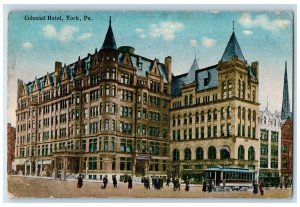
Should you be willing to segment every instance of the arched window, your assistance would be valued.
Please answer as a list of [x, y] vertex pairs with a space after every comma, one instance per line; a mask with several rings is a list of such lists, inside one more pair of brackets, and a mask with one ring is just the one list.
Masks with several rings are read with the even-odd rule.
[[255, 90], [253, 90], [252, 95], [252, 100], [254, 103], [256, 98], [255, 91]]
[[211, 119], [211, 110], [209, 108], [207, 115], [207, 120], [210, 121]]
[[266, 124], [266, 117], [264, 117], [264, 124]]
[[249, 146], [248, 153], [248, 160], [255, 160], [255, 150], [253, 146], [251, 146], [250, 148]]
[[184, 152], [184, 159], [187, 160], [191, 160], [191, 150], [188, 148], [186, 148]]
[[199, 123], [199, 112], [196, 112], [196, 123]]
[[217, 112], [218, 114], [217, 109], [214, 109], [214, 115], [213, 113], [214, 120], [217, 120]]
[[189, 99], [189, 105], [192, 105], [193, 103], [193, 96], [194, 95], [190, 94]]
[[245, 98], [245, 82], [243, 80], [242, 85], [242, 98]]
[[241, 97], [241, 83], [239, 79], [238, 82], [238, 97]]
[[116, 69], [114, 67], [112, 70], [112, 79], [115, 80], [116, 80]]
[[242, 118], [245, 119], [245, 108], [243, 106], [242, 113]]
[[256, 121], [256, 111], [254, 109], [252, 113], [253, 121]]
[[177, 122], [179, 126], [181, 124], [180, 119], [180, 115], [177, 116]]
[[211, 145], [208, 149], [208, 159], [216, 159], [216, 148], [212, 146]]
[[228, 106], [227, 109], [227, 117], [230, 118], [231, 116], [231, 106]]
[[222, 99], [226, 99], [227, 98], [226, 94], [227, 96], [226, 84], [225, 80], [224, 82], [223, 80], [222, 87]]
[[251, 111], [252, 110], [248, 109], [248, 119], [250, 122], [251, 118]]
[[243, 146], [241, 144], [238, 149], [238, 159], [244, 160], [244, 156], [245, 150]]
[[109, 79], [109, 67], [108, 69], [107, 67], [106, 72], [105, 78], [108, 79]]
[[112, 96], [115, 96], [116, 94], [116, 86], [114, 84], [112, 87]]
[[192, 113], [190, 113], [189, 116], [189, 124], [192, 124]]
[[109, 87], [110, 88], [108, 84], [107, 84], [105, 88], [106, 88], [105, 93], [106, 96], [109, 96], [109, 89], [110, 91]]
[[175, 115], [173, 117], [173, 126], [175, 126], [176, 122]]
[[231, 84], [232, 86], [231, 81], [232, 80], [228, 80], [228, 98], [231, 98], [232, 94], [231, 89]]
[[221, 109], [221, 118], [224, 119], [225, 117], [225, 108], [223, 106]]
[[179, 161], [180, 160], [180, 156], [179, 151], [178, 149], [174, 149], [173, 152], [173, 161]]
[[184, 102], [186, 107], [188, 104], [188, 96], [186, 94], [185, 99], [184, 101], [186, 102]]
[[241, 118], [241, 107], [239, 105], [238, 110], [238, 118]]
[[204, 153], [202, 148], [200, 147], [199, 146], [196, 150], [196, 160], [203, 160], [204, 156]]
[[230, 159], [230, 150], [229, 146], [222, 146], [221, 150], [220, 151], [220, 158], [223, 159]]
[[187, 114], [184, 114], [184, 123], [186, 126], [187, 122]]

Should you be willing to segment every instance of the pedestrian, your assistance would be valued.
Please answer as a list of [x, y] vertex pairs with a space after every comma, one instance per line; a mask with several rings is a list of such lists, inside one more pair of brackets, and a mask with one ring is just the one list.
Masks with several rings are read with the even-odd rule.
[[204, 178], [202, 189], [203, 192], [206, 192], [207, 186], [205, 179]]
[[168, 175], [166, 182], [166, 186], [169, 186], [170, 181], [170, 177]]
[[264, 184], [262, 179], [259, 184], [259, 189], [262, 197], [264, 194]]
[[146, 185], [146, 189], [150, 189], [150, 178], [148, 176], [145, 180]]
[[156, 177], [152, 176], [152, 188], [155, 188], [155, 178]]
[[159, 188], [162, 189], [163, 187], [163, 178], [164, 177], [160, 176], [159, 181]]
[[225, 180], [222, 181], [223, 185], [223, 192], [225, 192], [226, 185]]
[[114, 188], [117, 188], [117, 179], [115, 174], [113, 177], [113, 182]]
[[256, 181], [253, 181], [253, 194], [255, 194], [255, 196], [258, 192], [258, 185]]
[[77, 188], [82, 189], [83, 183], [83, 179], [82, 178], [80, 173], [77, 179], [78, 180], [77, 184]]
[[212, 192], [213, 187], [212, 180], [210, 178], [208, 185], [208, 192]]
[[128, 178], [128, 189], [132, 189], [132, 179], [130, 175]]
[[188, 177], [187, 176], [185, 183], [186, 184], [185, 191], [187, 191], [188, 193], [189, 189], [189, 185], [190, 181]]
[[103, 182], [104, 186], [103, 185], [102, 189], [106, 189], [108, 181], [107, 175], [103, 178]]

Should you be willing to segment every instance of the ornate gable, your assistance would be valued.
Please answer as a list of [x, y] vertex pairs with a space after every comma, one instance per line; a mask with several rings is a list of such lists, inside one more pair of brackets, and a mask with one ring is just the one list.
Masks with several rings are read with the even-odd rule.
[[133, 66], [131, 59], [131, 58], [128, 52], [127, 51], [124, 55], [124, 60], [123, 58], [122, 64], [130, 67], [134, 67]]

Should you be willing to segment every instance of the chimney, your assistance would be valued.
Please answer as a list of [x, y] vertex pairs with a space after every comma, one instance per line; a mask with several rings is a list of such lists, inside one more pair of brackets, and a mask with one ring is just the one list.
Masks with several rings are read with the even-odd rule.
[[169, 56], [165, 58], [165, 65], [167, 77], [168, 82], [171, 84], [172, 78], [172, 72], [171, 68], [172, 58]]
[[60, 62], [56, 61], [55, 64], [55, 74], [54, 72], [56, 79], [58, 75], [60, 70], [61, 70], [62, 66], [62, 62]]
[[253, 73], [254, 73], [256, 78], [257, 78], [258, 81], [259, 79], [259, 69], [258, 65], [259, 65], [257, 61], [251, 63], [251, 67], [253, 71]]
[[17, 91], [18, 89], [17, 94], [17, 98], [18, 100], [21, 96], [23, 91], [23, 81], [19, 79], [18, 78], [17, 87]]

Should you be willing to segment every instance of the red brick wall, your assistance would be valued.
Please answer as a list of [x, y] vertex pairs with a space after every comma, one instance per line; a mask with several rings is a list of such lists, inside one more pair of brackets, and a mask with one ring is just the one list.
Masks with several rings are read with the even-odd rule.
[[[281, 159], [282, 161], [285, 160], [287, 161], [287, 167], [285, 168], [281, 167], [281, 173], [283, 176], [287, 176], [291, 177], [292, 175], [292, 169], [293, 153], [292, 148], [293, 150], [293, 128], [292, 121], [289, 117], [282, 126], [281, 129]], [[287, 151], [285, 152], [283, 152], [283, 146], [286, 145], [287, 147]]]
[[7, 128], [7, 172], [10, 176], [12, 167], [12, 162], [14, 158], [14, 143], [16, 131], [14, 127], [13, 126], [12, 128], [10, 123], [8, 123]]

